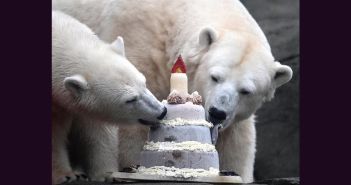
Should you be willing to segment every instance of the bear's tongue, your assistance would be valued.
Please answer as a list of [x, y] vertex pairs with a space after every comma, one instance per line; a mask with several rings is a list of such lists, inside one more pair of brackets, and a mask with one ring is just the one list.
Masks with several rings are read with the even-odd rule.
[[220, 129], [222, 128], [222, 124], [215, 124], [217, 125], [213, 125], [215, 126], [211, 128], [211, 137], [212, 143], [214, 146], [217, 142], [219, 130]]

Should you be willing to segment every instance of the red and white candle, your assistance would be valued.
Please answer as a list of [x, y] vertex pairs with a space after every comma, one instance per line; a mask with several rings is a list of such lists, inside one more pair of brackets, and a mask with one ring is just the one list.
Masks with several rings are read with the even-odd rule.
[[181, 95], [185, 96], [188, 95], [188, 79], [186, 73], [186, 67], [184, 62], [181, 56], [179, 56], [175, 64], [173, 65], [171, 73], [170, 84], [170, 92], [174, 91], [175, 90]]

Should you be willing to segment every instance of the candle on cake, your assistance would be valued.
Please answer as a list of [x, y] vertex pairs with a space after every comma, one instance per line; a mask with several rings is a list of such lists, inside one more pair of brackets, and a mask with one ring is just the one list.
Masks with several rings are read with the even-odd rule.
[[186, 73], [186, 66], [181, 56], [181, 54], [177, 59], [177, 60], [173, 66], [171, 71], [170, 86], [170, 92], [171, 92], [167, 98], [168, 103], [173, 104], [183, 104], [187, 102], [191, 102], [195, 104], [200, 104], [202, 103], [202, 99], [200, 95], [199, 95], [197, 91], [193, 92], [190, 96], [188, 93], [188, 79]]
[[186, 73], [186, 67], [181, 55], [177, 58], [177, 60], [173, 66], [171, 71], [170, 86], [170, 92], [171, 92], [175, 91], [179, 93], [179, 95], [184, 96], [184, 97], [188, 95], [188, 79]]

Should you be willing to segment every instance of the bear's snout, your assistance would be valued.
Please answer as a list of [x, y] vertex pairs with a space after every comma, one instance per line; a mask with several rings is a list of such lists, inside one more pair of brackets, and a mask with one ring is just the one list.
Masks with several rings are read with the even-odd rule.
[[217, 107], [210, 107], [209, 112], [210, 117], [210, 121], [215, 124], [217, 124], [222, 121], [226, 119], [227, 116], [225, 112], [216, 108]]
[[165, 116], [167, 113], [167, 108], [165, 107], [164, 106], [163, 111], [159, 117], [157, 117], [157, 119], [162, 120]]

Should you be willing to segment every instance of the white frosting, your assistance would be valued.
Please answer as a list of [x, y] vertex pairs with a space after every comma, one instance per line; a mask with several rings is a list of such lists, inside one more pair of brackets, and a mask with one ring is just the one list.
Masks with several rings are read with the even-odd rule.
[[213, 124], [204, 120], [191, 120], [179, 118], [175, 118], [177, 119], [165, 120], [161, 120], [160, 123], [163, 124], [171, 126], [179, 126], [190, 125], [205, 126], [210, 128], [213, 127]]
[[173, 177], [192, 178], [196, 177], [211, 176], [218, 176], [219, 172], [219, 170], [211, 167], [209, 170], [201, 169], [180, 168], [161, 166], [156, 166], [148, 168], [142, 166], [137, 169], [137, 171], [140, 173], [152, 175], [168, 176]]
[[211, 144], [196, 142], [198, 141], [186, 141], [178, 143], [174, 142], [155, 142], [149, 141], [151, 142], [146, 142], [146, 144], [144, 146], [144, 150], [159, 151], [166, 151], [181, 150], [201, 152], [216, 152], [215, 146]]
[[198, 92], [199, 91], [194, 91], [191, 95], [191, 96], [196, 95], [200, 96]]

